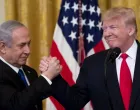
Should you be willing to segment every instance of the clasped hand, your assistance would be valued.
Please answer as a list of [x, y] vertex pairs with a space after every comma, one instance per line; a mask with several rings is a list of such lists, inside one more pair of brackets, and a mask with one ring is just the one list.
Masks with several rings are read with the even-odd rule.
[[40, 62], [39, 69], [41, 73], [51, 80], [57, 76], [58, 75], [59, 75], [62, 69], [62, 65], [60, 65], [60, 61], [55, 57], [50, 57], [52, 56], [48, 57], [45, 56], [44, 58], [43, 56]]

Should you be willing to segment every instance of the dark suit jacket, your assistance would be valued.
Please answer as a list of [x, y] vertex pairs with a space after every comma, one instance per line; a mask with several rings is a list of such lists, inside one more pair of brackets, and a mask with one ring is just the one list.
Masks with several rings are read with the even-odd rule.
[[6, 64], [0, 60], [0, 110], [42, 110], [42, 106], [41, 101], [43, 97], [48, 97], [50, 94], [51, 90], [50, 86], [46, 80], [41, 76], [38, 78], [37, 74], [35, 70], [25, 65], [24, 64], [23, 69], [30, 83], [30, 86], [26, 87], [16, 72], [12, 69]]
[[[103, 51], [96, 54], [89, 56], [91, 57], [86, 58], [80, 70], [80, 73], [77, 80], [76, 84], [74, 85], [70, 88], [66, 82], [59, 76], [58, 77], [54, 79], [54, 81], [52, 85], [53, 89], [55, 88], [55, 90], [53, 90], [53, 94], [56, 99], [60, 101], [59, 102], [63, 104], [67, 110], [80, 110], [90, 99], [93, 105], [94, 109], [95, 110], [124, 110], [124, 107], [123, 102], [121, 96], [119, 85], [117, 77], [116, 67], [116, 63], [106, 63], [105, 65], [105, 58], [106, 60], [108, 49], [107, 51]], [[131, 98], [129, 110], [140, 110], [140, 45], [138, 42], [138, 47], [135, 66], [134, 77], [133, 81]], [[60, 85], [62, 86], [60, 88], [59, 84]]]

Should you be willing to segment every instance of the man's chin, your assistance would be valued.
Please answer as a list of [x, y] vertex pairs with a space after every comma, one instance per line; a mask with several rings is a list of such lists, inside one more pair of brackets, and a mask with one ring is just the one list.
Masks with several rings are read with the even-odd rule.
[[118, 46], [113, 45], [109, 45], [110, 48], [114, 48]]
[[119, 46], [114, 43], [112, 42], [108, 44], [110, 48], [114, 48]]
[[25, 61], [21, 61], [20, 64], [21, 65], [25, 65], [27, 60], [23, 60]]

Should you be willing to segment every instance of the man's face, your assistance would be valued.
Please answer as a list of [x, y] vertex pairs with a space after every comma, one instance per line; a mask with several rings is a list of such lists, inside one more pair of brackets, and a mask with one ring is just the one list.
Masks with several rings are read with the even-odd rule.
[[108, 44], [111, 48], [118, 47], [123, 51], [126, 51], [132, 44], [135, 38], [136, 37], [132, 36], [132, 28], [129, 27], [125, 25], [125, 21], [124, 23], [123, 19], [109, 19], [111, 20], [107, 20], [103, 22], [103, 36]]
[[12, 34], [12, 42], [11, 47], [8, 47], [6, 46], [5, 60], [14, 66], [19, 67], [25, 64], [28, 57], [30, 53], [30, 49], [29, 47], [30, 43], [30, 39], [28, 29], [25, 27], [20, 27], [16, 29], [15, 29]]

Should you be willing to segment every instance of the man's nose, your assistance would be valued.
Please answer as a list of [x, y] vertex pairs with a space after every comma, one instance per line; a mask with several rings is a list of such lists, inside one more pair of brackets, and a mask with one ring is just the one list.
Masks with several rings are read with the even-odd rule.
[[29, 45], [26, 45], [24, 49], [24, 52], [28, 54], [30, 53], [30, 49]]

